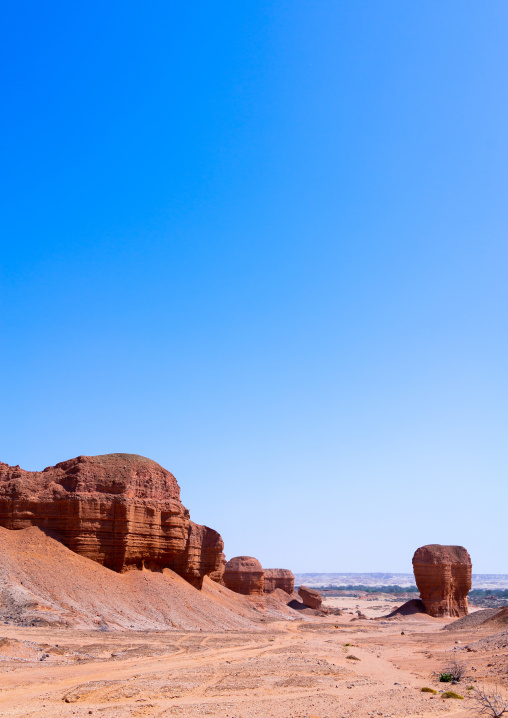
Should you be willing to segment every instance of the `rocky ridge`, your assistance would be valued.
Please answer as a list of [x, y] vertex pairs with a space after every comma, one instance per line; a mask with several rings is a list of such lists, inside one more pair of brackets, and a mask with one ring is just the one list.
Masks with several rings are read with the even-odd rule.
[[20, 467], [0, 463], [0, 526], [13, 530], [35, 526], [58, 534], [63, 543], [71, 550], [117, 572], [139, 569], [158, 571], [167, 568], [174, 570], [199, 589], [206, 574], [220, 581], [224, 566], [223, 543], [221, 536], [215, 530], [190, 522], [189, 511], [181, 504], [179, 484], [171, 473], [152, 460], [133, 454], [109, 454], [100, 456], [80, 456], [47, 468], [40, 472], [23, 471]]

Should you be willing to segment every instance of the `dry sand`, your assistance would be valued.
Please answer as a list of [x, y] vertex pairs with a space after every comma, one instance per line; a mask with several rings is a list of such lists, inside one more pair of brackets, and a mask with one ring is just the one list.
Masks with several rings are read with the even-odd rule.
[[[120, 576], [76, 556], [52, 539], [31, 529], [26, 532], [9, 532], [0, 536], [3, 623], [0, 627], [0, 716], [24, 718], [87, 716], [118, 718], [149, 716], [221, 716], [225, 718], [361, 718], [369, 716], [410, 717], [452, 716], [464, 718], [475, 704], [466, 686], [500, 684], [508, 694], [508, 644], [505, 627], [488, 623], [463, 626], [461, 630], [442, 630], [448, 621], [419, 614], [382, 619], [398, 605], [394, 600], [330, 599], [325, 602], [343, 609], [342, 616], [319, 616], [290, 610], [281, 591], [267, 598], [243, 598], [207, 580], [201, 593], [173, 575], [133, 573]], [[424, 685], [441, 692], [451, 685], [439, 683], [436, 675], [454, 655], [467, 664], [467, 680], [451, 687], [465, 700], [446, 699], [420, 691]], [[131, 610], [134, 629], [123, 626]], [[369, 618], [357, 619], [358, 609]], [[55, 554], [60, 559], [57, 571], [54, 564]], [[54, 612], [56, 621], [46, 620]]]
[[208, 580], [201, 593], [172, 571], [166, 570], [162, 573], [135, 571], [119, 574], [72, 552], [59, 542], [35, 527], [13, 532], [0, 527], [0, 620], [23, 625], [83, 628], [152, 630], [156, 629], [259, 630], [262, 617], [279, 618], [297, 614], [276, 598], [278, 593], [267, 601], [260, 601], [233, 593]]

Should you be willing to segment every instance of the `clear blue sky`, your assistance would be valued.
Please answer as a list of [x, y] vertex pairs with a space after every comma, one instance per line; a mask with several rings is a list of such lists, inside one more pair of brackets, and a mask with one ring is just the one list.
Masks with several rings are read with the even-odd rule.
[[127, 452], [151, 457], [176, 474], [192, 518], [222, 532], [228, 557], [249, 553], [269, 566], [305, 571], [410, 571], [413, 551], [424, 543], [463, 544], [471, 551], [474, 572], [508, 572], [506, 544], [508, 390], [507, 371], [508, 4], [503, 0], [362, 0], [206, 2], [20, 2], [3, 8], [0, 51], [6, 81], [2, 89], [1, 418], [1, 460], [34, 470], [80, 454]]

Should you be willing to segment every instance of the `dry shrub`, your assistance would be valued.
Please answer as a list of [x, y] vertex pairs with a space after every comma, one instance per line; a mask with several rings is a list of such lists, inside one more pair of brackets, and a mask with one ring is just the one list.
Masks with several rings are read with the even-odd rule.
[[440, 682], [458, 682], [466, 676], [467, 668], [465, 663], [458, 661], [456, 657], [453, 657], [446, 665], [446, 667], [439, 674], [439, 678]]
[[475, 710], [478, 715], [489, 716], [492, 718], [499, 718], [508, 712], [508, 699], [501, 694], [497, 685], [494, 689], [490, 689], [479, 687], [474, 687], [472, 695], [476, 702]]

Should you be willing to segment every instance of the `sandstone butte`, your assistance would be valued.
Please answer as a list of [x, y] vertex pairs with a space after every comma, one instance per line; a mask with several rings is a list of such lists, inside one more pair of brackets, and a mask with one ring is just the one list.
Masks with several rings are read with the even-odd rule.
[[220, 582], [224, 568], [223, 540], [217, 531], [191, 522], [188, 511], [181, 503], [179, 486], [174, 476], [154, 461], [133, 454], [109, 454], [100, 456], [80, 456], [47, 468], [40, 472], [26, 471], [0, 463], [0, 526], [9, 529], [22, 529], [32, 526], [58, 533], [61, 541], [71, 550], [117, 572], [123, 572], [133, 569], [147, 569], [155, 572], [169, 567], [199, 589], [205, 576]]
[[289, 569], [264, 569], [264, 593], [271, 593], [277, 589], [281, 589], [291, 595], [294, 590], [294, 575]]
[[319, 591], [305, 586], [300, 586], [298, 592], [298, 593], [302, 600], [305, 605], [313, 609], [320, 609], [322, 602], [322, 597]]
[[245, 556], [239, 556], [231, 559], [226, 563], [223, 576], [223, 582], [227, 588], [238, 593], [246, 595], [263, 595], [264, 583], [264, 571], [259, 561], [253, 557]]
[[471, 576], [472, 566], [469, 554], [465, 548], [460, 546], [427, 545], [417, 549], [413, 557], [413, 566], [416, 583], [427, 614], [436, 617], [446, 616], [455, 617], [460, 617], [468, 614], [467, 595], [471, 587]]

